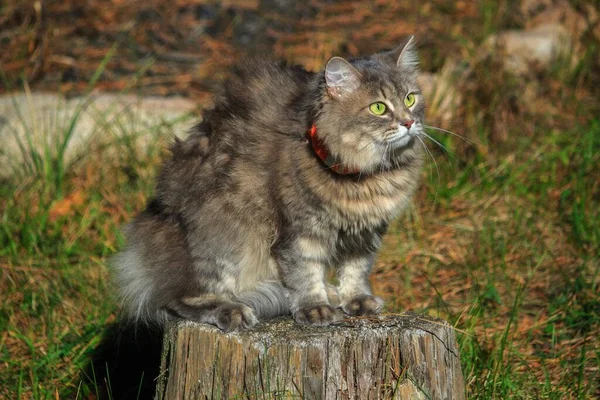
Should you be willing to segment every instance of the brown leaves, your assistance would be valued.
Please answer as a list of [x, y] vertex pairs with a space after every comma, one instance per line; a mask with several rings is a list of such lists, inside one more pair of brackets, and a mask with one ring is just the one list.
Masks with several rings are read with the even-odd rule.
[[84, 204], [86, 200], [86, 196], [82, 190], [75, 190], [74, 192], [54, 203], [51, 207], [49, 211], [49, 217], [50, 221], [55, 221], [61, 217], [73, 216], [76, 212], [78, 208]]
[[[65, 92], [82, 92], [112, 44], [122, 42], [99, 83], [102, 90], [119, 91], [126, 87], [142, 66], [141, 60], [156, 57], [145, 74], [153, 79], [135, 82], [147, 94], [181, 94], [206, 98], [207, 84], [217, 78], [237, 59], [253, 53], [258, 42], [266, 45], [259, 53], [269, 53], [303, 65], [312, 70], [321, 68], [325, 60], [336, 53], [355, 56], [381, 49], [395, 47], [399, 39], [415, 32], [424, 44], [435, 31], [446, 31], [450, 18], [460, 18], [460, 24], [473, 23], [476, 16], [467, 2], [458, 2], [455, 15], [449, 15], [440, 24], [430, 18], [427, 24], [417, 23], [419, 16], [425, 16], [422, 5], [416, 3], [380, 1], [374, 3], [350, 1], [330, 2], [311, 0], [308, 6], [294, 4], [285, 10], [268, 8], [274, 3], [251, 0], [232, 0], [224, 2], [185, 0], [170, 2], [159, 0], [140, 2], [90, 0], [85, 2], [70, 0], [44, 3], [44, 9], [36, 12], [33, 1], [11, 0], [0, 12], [0, 26], [3, 51], [0, 55], [0, 63], [9, 80], [17, 82], [23, 71], [28, 78], [35, 72], [41, 80], [34, 82], [34, 89], [61, 89]], [[252, 30], [261, 24], [267, 27], [263, 31]], [[428, 5], [433, 11], [438, 5]], [[434, 4], [449, 2], [440, 0]]]

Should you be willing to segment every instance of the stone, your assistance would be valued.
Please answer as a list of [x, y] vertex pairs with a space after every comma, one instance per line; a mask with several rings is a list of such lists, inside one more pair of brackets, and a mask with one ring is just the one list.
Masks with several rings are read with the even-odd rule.
[[587, 51], [584, 40], [584, 36], [591, 34], [600, 41], [600, 12], [593, 4], [580, 4], [576, 9], [568, 0], [522, 0], [520, 8], [521, 13], [525, 19], [525, 29], [501, 32], [488, 38], [482, 47], [481, 53], [485, 55], [500, 52], [499, 56], [503, 60], [504, 68], [508, 71], [519, 76], [532, 75], [545, 71], [557, 60], [561, 60], [571, 67], [575, 66]]
[[563, 26], [556, 24], [544, 24], [529, 30], [509, 30], [489, 37], [483, 47], [484, 51], [490, 53], [501, 52], [498, 56], [502, 59], [504, 67], [507, 71], [517, 75], [528, 75], [538, 73], [546, 70], [559, 58], [567, 55], [572, 46], [572, 37]]
[[590, 28], [596, 39], [600, 40], [600, 14], [596, 8], [591, 4], [581, 4], [582, 12], [577, 11], [567, 0], [523, 0], [521, 7], [521, 11], [526, 18], [526, 22], [525, 26], [526, 30], [532, 30], [545, 25], [554, 24], [562, 26], [572, 37], [579, 40]]
[[30, 94], [17, 93], [0, 96], [0, 140], [2, 144], [0, 151], [0, 178], [6, 178], [18, 171], [22, 171], [23, 157], [31, 162], [32, 153], [44, 154], [44, 148], [50, 149], [51, 154], [55, 156], [69, 126], [79, 110], [81, 111], [74, 128], [72, 137], [68, 141], [65, 153], [65, 164], [87, 149], [91, 141], [98, 139], [106, 140], [107, 136], [121, 134], [135, 134], [142, 138], [147, 138], [159, 124], [171, 124], [183, 118], [196, 108], [196, 104], [189, 100], [179, 97], [166, 98], [150, 97], [138, 97], [133, 95], [93, 94], [87, 98], [76, 97], [69, 100], [58, 94], [38, 93]]

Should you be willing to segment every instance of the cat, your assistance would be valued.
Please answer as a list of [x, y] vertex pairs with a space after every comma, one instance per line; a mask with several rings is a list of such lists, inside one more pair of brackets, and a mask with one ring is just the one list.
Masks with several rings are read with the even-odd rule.
[[[423, 158], [422, 134], [425, 103], [417, 82], [418, 60], [413, 36], [396, 49], [353, 60], [331, 57], [324, 70], [316, 74], [295, 66], [261, 60], [246, 61], [234, 68], [210, 110], [205, 110], [202, 121], [185, 140], [176, 139], [171, 148], [172, 157], [166, 161], [158, 177], [155, 196], [126, 229], [126, 248], [112, 260], [126, 313], [136, 321], [164, 323], [172, 317], [215, 325], [223, 331], [246, 329], [272, 317], [291, 314], [299, 325], [327, 326], [345, 316], [379, 314], [384, 301], [372, 294], [368, 277], [388, 223], [406, 208], [418, 184]], [[333, 268], [337, 274], [338, 287], [326, 283], [326, 269]]]

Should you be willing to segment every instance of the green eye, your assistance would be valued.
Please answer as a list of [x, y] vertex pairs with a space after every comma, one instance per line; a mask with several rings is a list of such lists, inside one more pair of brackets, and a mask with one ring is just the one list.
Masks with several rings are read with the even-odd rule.
[[386, 106], [385, 104], [380, 102], [375, 102], [377, 103], [373, 103], [369, 106], [369, 110], [375, 115], [383, 115], [386, 111]]
[[415, 97], [414, 93], [410, 93], [405, 97], [404, 102], [407, 107], [411, 107], [415, 102]]

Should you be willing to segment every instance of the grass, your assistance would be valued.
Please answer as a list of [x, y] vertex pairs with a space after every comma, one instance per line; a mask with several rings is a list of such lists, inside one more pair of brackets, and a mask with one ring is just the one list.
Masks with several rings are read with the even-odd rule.
[[[21, 393], [26, 398], [52, 398], [57, 394], [68, 397], [93, 391], [81, 385], [78, 377], [89, 363], [91, 353], [100, 343], [108, 325], [115, 320], [115, 309], [105, 259], [119, 248], [119, 230], [134, 211], [140, 209], [152, 188], [151, 171], [157, 163], [173, 130], [172, 123], [162, 123], [151, 128], [134, 124], [139, 118], [121, 109], [110, 122], [103, 113], [95, 116], [103, 132], [91, 138], [83, 154], [76, 154], [66, 176], [39, 173], [35, 170], [17, 180], [8, 180], [0, 188], [0, 204], [2, 227], [0, 234], [0, 290], [5, 297], [0, 309], [0, 344], [1, 382], [0, 397], [13, 398]], [[33, 147], [27, 149], [29, 154], [51, 157], [51, 161], [41, 158], [41, 164], [58, 161], [51, 153]], [[46, 132], [64, 138], [73, 128], [69, 122], [65, 131]], [[103, 185], [110, 180], [112, 185]]]
[[23, 84], [28, 100], [30, 115], [25, 115], [22, 109], [13, 101], [14, 110], [16, 110], [19, 121], [24, 131], [24, 135], [21, 135], [10, 126], [8, 127], [16, 141], [21, 155], [20, 163], [13, 170], [13, 175], [36, 178], [42, 181], [47, 185], [51, 184], [59, 197], [60, 197], [66, 170], [69, 168], [65, 155], [81, 116], [86, 108], [90, 93], [99, 79], [116, 50], [114, 45], [107, 53], [92, 76], [82, 96], [83, 100], [79, 102], [70, 116], [64, 120], [58, 117], [61, 107], [56, 108], [55, 118], [52, 119], [54, 126], [38, 126], [35, 107], [31, 104], [31, 93], [27, 81]]
[[[599, 388], [597, 379], [600, 315], [598, 244], [598, 206], [597, 199], [599, 175], [595, 168], [598, 161], [600, 131], [597, 120], [570, 132], [553, 134], [536, 143], [538, 156], [511, 163], [510, 169], [480, 164], [465, 166], [457, 175], [443, 169], [445, 187], [438, 188], [437, 179], [430, 179], [430, 184], [422, 198], [434, 201], [430, 206], [421, 206], [419, 220], [399, 223], [396, 235], [390, 235], [381, 258], [385, 271], [375, 277], [375, 285], [388, 300], [398, 295], [398, 307], [407, 306], [446, 318], [461, 330], [459, 345], [470, 396], [476, 398], [589, 398], [597, 395]], [[413, 224], [413, 239], [406, 233], [406, 224]]]
[[[414, 308], [432, 311], [449, 320], [466, 332], [459, 338], [465, 372], [469, 378], [469, 393], [475, 398], [588, 398], [597, 396], [599, 388], [597, 379], [600, 314], [598, 240], [598, 195], [600, 175], [595, 167], [600, 159], [600, 121], [592, 119], [587, 125], [574, 127], [568, 131], [556, 131], [527, 143], [525, 149], [509, 153], [507, 162], [490, 163], [483, 160], [467, 165], [457, 174], [442, 179], [447, 185], [437, 191], [437, 200], [422, 212], [421, 224], [437, 226], [442, 240], [426, 247], [428, 253], [439, 253], [407, 279], [406, 293], [421, 291], [436, 298], [415, 296]], [[416, 242], [419, 248], [427, 241], [430, 229], [419, 227], [423, 234]], [[464, 215], [451, 215], [468, 206]], [[435, 197], [430, 186], [427, 194], [430, 199]]]
[[[375, 292], [385, 298], [388, 311], [415, 310], [448, 319], [456, 328], [469, 398], [582, 399], [600, 397], [600, 171], [600, 114], [597, 40], [586, 39], [586, 52], [575, 66], [563, 61], [543, 75], [522, 79], [500, 71], [496, 58], [479, 59], [463, 82], [456, 82], [461, 101], [455, 120], [441, 125], [477, 144], [434, 130], [428, 132], [454, 154], [447, 155], [435, 145], [430, 146], [437, 163], [424, 170], [424, 181], [410, 210], [395, 223], [386, 238], [372, 278]], [[153, 180], [173, 125], [161, 124], [151, 128], [135, 125], [135, 117], [124, 110], [113, 121], [98, 113], [99, 131], [91, 138], [86, 150], [68, 162], [63, 153], [77, 127], [78, 114], [52, 132], [32, 131], [20, 147], [23, 161], [14, 177], [5, 179], [0, 186], [0, 357], [0, 398], [97, 398], [104, 374], [101, 364], [92, 373], [88, 365], [116, 322], [118, 313], [105, 260], [121, 246], [120, 227], [141, 209], [153, 189]], [[475, 47], [499, 29], [520, 27], [520, 22], [511, 16], [509, 3], [482, 1], [479, 12], [483, 26], [453, 37], [465, 50], [467, 60], [476, 58]], [[51, 133], [60, 140], [38, 148], [33, 138]], [[109, 64], [103, 62], [85, 85], [91, 90]], [[424, 65], [436, 65], [442, 55], [425, 48]], [[527, 97], [523, 85], [534, 87], [538, 97]], [[82, 374], [97, 375], [96, 383], [84, 380]]]

